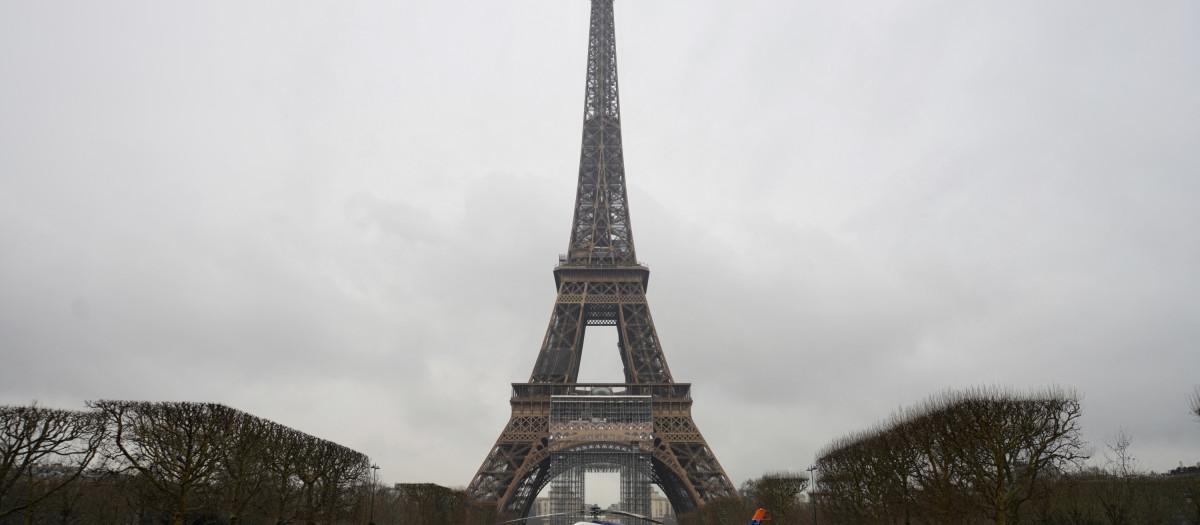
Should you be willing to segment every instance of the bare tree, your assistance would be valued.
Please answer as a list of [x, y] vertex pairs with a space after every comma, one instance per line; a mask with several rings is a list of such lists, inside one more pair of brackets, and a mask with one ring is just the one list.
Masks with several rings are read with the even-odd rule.
[[354, 507], [353, 496], [359, 493], [357, 489], [370, 482], [367, 478], [370, 462], [368, 457], [356, 451], [329, 441], [321, 440], [321, 462], [318, 467], [320, 472], [317, 481], [327, 522], [332, 523], [335, 516], [349, 514]]
[[962, 521], [964, 503], [957, 472], [937, 437], [943, 418], [941, 413], [923, 406], [892, 418], [891, 424], [835, 441], [819, 454], [817, 465], [822, 474], [821, 490], [815, 496], [817, 504], [835, 521], [848, 523], [883, 522], [890, 518], [908, 523], [914, 515], [923, 515], [947, 522]]
[[1183, 513], [1192, 524], [1200, 523], [1200, 475], [1195, 475], [1191, 476], [1183, 476], [1177, 479], [1174, 484], [1176, 485], [1171, 492], [1173, 492], [1172, 498], [1175, 504], [1175, 508]]
[[495, 506], [471, 502], [464, 488], [450, 488], [430, 483], [400, 483], [389, 489], [381, 489], [382, 500], [377, 499], [377, 509], [380, 504], [390, 507], [385, 510], [377, 510], [376, 517], [381, 523], [402, 523], [406, 525], [435, 525], [450, 524], [473, 525], [490, 525], [506, 519], [497, 514]]
[[1105, 450], [1104, 455], [1106, 459], [1106, 470], [1117, 477], [1128, 477], [1138, 474], [1137, 459], [1131, 454], [1130, 447], [1132, 443], [1132, 436], [1125, 428], [1121, 427], [1115, 433], [1104, 438]]
[[1066, 472], [1044, 477], [1038, 482], [1044, 486], [1041, 491], [1046, 497], [1031, 501], [1027, 509], [1034, 522], [1042, 524], [1083, 525], [1093, 525], [1101, 522], [1101, 513], [1094, 503], [1094, 499], [1087, 489], [1103, 474], [1096, 472], [1090, 472], [1082, 470]]
[[298, 472], [303, 461], [306, 434], [285, 426], [272, 424], [267, 430], [266, 437], [270, 453], [265, 458], [265, 465], [267, 472], [269, 493], [271, 497], [269, 508], [277, 524], [290, 522], [299, 516], [299, 479]]
[[[19, 512], [26, 512], [26, 522], [31, 520], [33, 506], [75, 481], [94, 461], [106, 437], [104, 427], [95, 413], [45, 408], [33, 404], [29, 406], [0, 406], [0, 518]], [[22, 478], [26, 481], [22, 497], [11, 497], [15, 487]]]
[[1199, 419], [1200, 419], [1200, 386], [1196, 386], [1193, 391], [1189, 397], [1189, 407], [1193, 415]]
[[89, 402], [89, 406], [100, 411], [112, 431], [113, 444], [128, 467], [141, 475], [168, 501], [173, 525], [183, 525], [186, 515], [199, 507], [201, 492], [208, 488], [219, 467], [224, 437], [235, 411], [222, 405], [203, 403], [160, 403], [117, 401]]
[[[292, 470], [291, 475], [298, 481], [299, 515], [306, 523], [314, 523], [322, 519], [327, 522], [332, 522], [336, 516], [350, 512], [352, 505], [350, 499], [356, 488], [365, 483], [370, 462], [367, 456], [338, 444], [298, 432], [283, 435], [290, 443], [283, 443], [288, 461], [278, 463], [288, 465]], [[285, 482], [284, 478], [276, 472], [277, 482]]]
[[429, 483], [406, 483], [397, 486], [403, 502], [402, 507], [403, 511], [402, 516], [404, 523], [410, 523], [416, 525], [433, 525], [447, 521], [449, 510], [444, 505], [452, 495], [452, 489]]
[[690, 513], [678, 515], [677, 519], [680, 525], [724, 525], [746, 521], [754, 509], [748, 509], [742, 500], [729, 498], [712, 501]]
[[1037, 496], [1041, 478], [1064, 470], [1087, 456], [1079, 431], [1080, 406], [1077, 394], [1059, 389], [1047, 389], [1027, 395], [999, 389], [976, 389], [963, 392], [946, 392], [893, 417], [887, 426], [839, 440], [824, 449], [816, 461], [822, 472], [822, 493], [819, 502], [827, 511], [847, 522], [880, 521], [886, 516], [909, 520], [915, 513], [941, 522], [962, 522], [971, 520], [971, 510], [999, 525], [1015, 519], [1022, 504]]
[[822, 472], [820, 493], [814, 495], [819, 506], [836, 521], [850, 523], [868, 521], [873, 521], [878, 515], [876, 478], [871, 468], [869, 456], [866, 452], [869, 443], [875, 436], [875, 432], [866, 432], [834, 441], [821, 452], [817, 461], [818, 470]]
[[1123, 428], [1119, 428], [1115, 433], [1104, 438], [1106, 464], [1095, 481], [1091, 483], [1095, 497], [1104, 518], [1111, 525], [1122, 525], [1133, 521], [1134, 501], [1139, 484], [1135, 478], [1138, 474], [1135, 460], [1130, 451], [1132, 436]]
[[236, 410], [227, 421], [229, 427], [225, 429], [226, 438], [220, 450], [220, 467], [217, 474], [218, 485], [222, 488], [225, 504], [231, 525], [240, 525], [249, 504], [259, 496], [268, 479], [268, 472], [266, 463], [269, 452], [268, 433], [271, 424], [267, 421]]
[[778, 473], [768, 473], [753, 482], [754, 503], [771, 512], [775, 523], [784, 524], [788, 522], [789, 512], [796, 502], [796, 496], [808, 487], [809, 479], [806, 475], [793, 473], [782, 472]]
[[751, 503], [757, 500], [757, 480], [753, 479], [747, 479], [739, 486], [738, 491], [744, 501]]
[[922, 464], [922, 457], [919, 449], [909, 433], [912, 429], [901, 424], [899, 420], [893, 419], [893, 426], [897, 431], [879, 432], [867, 443], [872, 473], [872, 482], [875, 487], [878, 513], [880, 517], [891, 517], [908, 523], [916, 510], [916, 496], [914, 491], [917, 481], [918, 469]]
[[948, 443], [953, 458], [957, 461], [963, 481], [974, 490], [970, 492], [974, 504], [997, 525], [1005, 525], [1009, 519], [1014, 518], [1021, 505], [1033, 497], [1041, 476], [1061, 471], [1067, 466], [1076, 464], [1088, 456], [1080, 434], [1078, 419], [1082, 414], [1078, 396], [1072, 392], [1050, 388], [1027, 396], [996, 389], [978, 389], [960, 394], [947, 394], [953, 431], [941, 437]]
[[300, 516], [307, 524], [315, 523], [323, 505], [319, 483], [323, 474], [326, 450], [322, 445], [322, 440], [306, 434], [300, 433], [293, 436], [299, 443], [295, 474], [300, 484]]
[[[32, 407], [0, 407], [0, 523], [16, 523], [21, 519], [11, 514], [25, 511], [24, 523], [115, 524], [170, 521], [175, 524], [215, 520], [236, 525], [245, 521], [291, 523], [302, 517], [306, 523], [344, 523], [365, 517], [369, 464], [367, 455], [219, 404], [90, 401], [90, 412], [73, 412]], [[485, 515], [458, 504], [454, 516]]]

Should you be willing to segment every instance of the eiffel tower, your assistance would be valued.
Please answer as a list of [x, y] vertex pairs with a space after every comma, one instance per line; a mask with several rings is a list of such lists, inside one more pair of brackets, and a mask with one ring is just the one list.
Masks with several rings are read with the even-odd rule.
[[[650, 270], [637, 261], [631, 229], [622, 152], [613, 9], [613, 0], [591, 0], [590, 27], [582, 146], [576, 201], [568, 250], [553, 272], [558, 294], [538, 358], [527, 383], [514, 383], [511, 400], [512, 416], [467, 489], [474, 501], [498, 506], [499, 513], [514, 517], [526, 516], [536, 496], [560, 470], [553, 467], [554, 458], [578, 449], [581, 457], [610, 448], [633, 451], [651, 457], [651, 481], [660, 487], [677, 514], [686, 514], [712, 501], [739, 497], [691, 417], [690, 384], [674, 382], [660, 345], [645, 296]], [[652, 434], [609, 431], [582, 435], [584, 440], [556, 440], [562, 433], [551, 433], [551, 403], [567, 396], [589, 396], [618, 395], [646, 398], [652, 406]], [[605, 325], [616, 327], [625, 383], [581, 384], [577, 380], [586, 327]]]

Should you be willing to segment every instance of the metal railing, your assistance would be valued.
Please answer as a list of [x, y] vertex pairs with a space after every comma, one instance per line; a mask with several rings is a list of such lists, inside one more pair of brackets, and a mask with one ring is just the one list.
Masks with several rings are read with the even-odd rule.
[[640, 396], [647, 395], [657, 398], [677, 398], [690, 399], [690, 383], [512, 383], [513, 390], [512, 397], [516, 399], [544, 398], [548, 401], [551, 396], [577, 395], [609, 395]]

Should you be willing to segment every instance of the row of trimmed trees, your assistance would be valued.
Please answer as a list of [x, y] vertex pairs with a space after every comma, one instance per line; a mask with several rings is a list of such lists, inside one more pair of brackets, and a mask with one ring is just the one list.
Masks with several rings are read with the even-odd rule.
[[1088, 454], [1078, 428], [1081, 410], [1079, 397], [1074, 391], [1050, 388], [1025, 395], [1002, 389], [980, 388], [966, 391], [942, 393], [916, 407], [898, 413], [885, 425], [834, 441], [819, 453], [816, 465], [821, 475], [815, 499], [823, 514], [840, 523], [971, 523], [985, 520], [1001, 525], [1015, 521], [1025, 503], [1044, 496], [1048, 482], [1077, 467]]
[[227, 523], [338, 523], [359, 519], [369, 487], [369, 459], [362, 453], [220, 404], [204, 403], [107, 401], [88, 402], [88, 411], [70, 411], [36, 406], [0, 406], [0, 523]]

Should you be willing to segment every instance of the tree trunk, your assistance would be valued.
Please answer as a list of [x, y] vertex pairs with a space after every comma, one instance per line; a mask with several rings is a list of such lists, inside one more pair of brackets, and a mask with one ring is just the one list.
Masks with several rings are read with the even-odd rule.
[[188, 495], [185, 490], [180, 496], [179, 502], [173, 515], [172, 524], [175, 525], [184, 525], [186, 515], [188, 499]]

